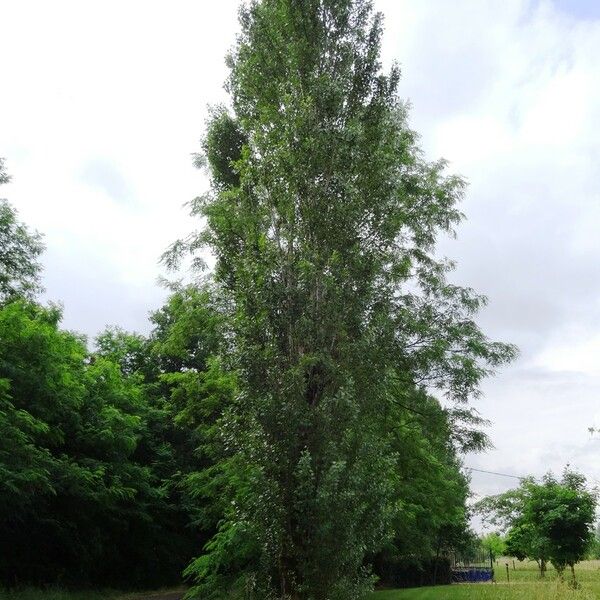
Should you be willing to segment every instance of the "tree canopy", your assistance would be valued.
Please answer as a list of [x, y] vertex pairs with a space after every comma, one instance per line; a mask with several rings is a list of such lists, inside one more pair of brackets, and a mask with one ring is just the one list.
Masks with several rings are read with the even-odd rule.
[[587, 489], [585, 478], [575, 471], [565, 469], [561, 480], [557, 480], [553, 475], [547, 474], [540, 483], [531, 478], [523, 480], [519, 488], [482, 500], [477, 507], [485, 518], [507, 530], [506, 551], [517, 558], [537, 561], [541, 577], [545, 574], [547, 562], [551, 561], [561, 576], [566, 567], [570, 567], [574, 582], [575, 578], [574, 565], [585, 557], [594, 539], [594, 526], [597, 497], [596, 491]]
[[[60, 329], [61, 311], [55, 307], [45, 307], [24, 298], [15, 299], [0, 306], [0, 519], [0, 582], [7, 586], [26, 583], [89, 586], [152, 587], [179, 581], [182, 571], [198, 544], [202, 545], [215, 531], [220, 512], [213, 503], [200, 502], [188, 488], [187, 479], [211, 466], [210, 447], [214, 417], [232, 393], [232, 378], [221, 371], [217, 357], [213, 359], [215, 328], [207, 294], [199, 290], [183, 290], [171, 296], [165, 307], [154, 314], [155, 330], [147, 337], [112, 328], [100, 334], [94, 352], [87, 349], [84, 338]], [[189, 331], [187, 327], [197, 314], [196, 327]]]

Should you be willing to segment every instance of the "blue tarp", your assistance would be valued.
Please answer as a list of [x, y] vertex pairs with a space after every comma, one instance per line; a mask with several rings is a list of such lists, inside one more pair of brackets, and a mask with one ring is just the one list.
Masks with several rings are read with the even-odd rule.
[[461, 568], [456, 568], [452, 569], [452, 583], [472, 583], [492, 581], [493, 575], [492, 569], [488, 567], [465, 567]]

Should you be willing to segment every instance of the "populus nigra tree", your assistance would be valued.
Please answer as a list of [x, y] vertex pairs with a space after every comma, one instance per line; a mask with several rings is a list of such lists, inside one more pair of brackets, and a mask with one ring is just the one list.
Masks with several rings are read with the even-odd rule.
[[[456, 205], [465, 188], [461, 178], [444, 175], [445, 162], [426, 163], [406, 122], [406, 108], [397, 95], [399, 70], [382, 73], [379, 59], [382, 21], [368, 0], [265, 0], [251, 3], [241, 11], [241, 36], [229, 60], [232, 110], [214, 109], [204, 143], [204, 156], [212, 177], [212, 191], [193, 202], [193, 212], [207, 218], [204, 232], [174, 246], [172, 254], [208, 245], [216, 257], [215, 278], [232, 312], [233, 365], [239, 375], [239, 394], [221, 421], [225, 468], [235, 468], [230, 502], [219, 532], [187, 573], [196, 577], [203, 598], [221, 598], [229, 585], [257, 598], [332, 599], [359, 598], [372, 582], [364, 561], [394, 536], [393, 524], [397, 509], [398, 447], [393, 433], [399, 409], [420, 412], [414, 402], [423, 386], [443, 390], [448, 399], [464, 403], [477, 394], [479, 381], [493, 368], [514, 356], [514, 348], [487, 340], [472, 319], [485, 300], [470, 290], [450, 285], [445, 277], [451, 265], [435, 258], [436, 236], [450, 233], [462, 217]], [[483, 442], [464, 427], [474, 416], [464, 405], [449, 417], [465, 445]]]

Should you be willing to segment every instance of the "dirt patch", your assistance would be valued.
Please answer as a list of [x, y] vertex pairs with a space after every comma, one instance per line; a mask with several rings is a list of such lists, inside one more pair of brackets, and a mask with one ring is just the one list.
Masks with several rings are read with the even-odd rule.
[[148, 592], [128, 595], [120, 597], [116, 600], [182, 600], [185, 594], [185, 590], [173, 590], [171, 591], [164, 591]]

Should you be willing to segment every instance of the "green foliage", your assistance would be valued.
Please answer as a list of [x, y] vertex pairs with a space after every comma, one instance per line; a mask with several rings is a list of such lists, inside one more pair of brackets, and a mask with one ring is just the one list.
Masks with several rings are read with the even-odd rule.
[[486, 535], [481, 538], [481, 544], [485, 551], [495, 560], [505, 554], [507, 547], [505, 540], [497, 533], [493, 532]]
[[[174, 287], [164, 306], [151, 315], [152, 333], [147, 337], [111, 327], [99, 335], [91, 352], [84, 338], [60, 329], [61, 310], [32, 302], [39, 285], [40, 238], [18, 222], [14, 209], [0, 201], [0, 556], [0, 581], [7, 585], [36, 584], [151, 586], [171, 582], [195, 552], [199, 553], [184, 572], [196, 585], [190, 594], [206, 598], [337, 600], [364, 597], [372, 587], [377, 568], [387, 559], [436, 562], [448, 551], [468, 545], [467, 480], [461, 472], [460, 453], [485, 449], [484, 422], [469, 404], [484, 377], [515, 355], [514, 347], [489, 340], [474, 322], [486, 299], [447, 280], [453, 265], [436, 257], [436, 237], [453, 234], [462, 217], [457, 207], [465, 186], [462, 179], [445, 174], [445, 162], [426, 162], [407, 123], [407, 108], [397, 97], [399, 70], [380, 71], [381, 18], [367, 0], [267, 0], [249, 3], [241, 12], [242, 34], [229, 60], [231, 107], [213, 109], [197, 165], [209, 167], [212, 191], [190, 203], [194, 215], [204, 217], [207, 229], [175, 244], [164, 258], [169, 266], [187, 252], [194, 267], [205, 267], [198, 251], [208, 245], [217, 259], [213, 279]], [[568, 550], [556, 562], [572, 560], [575, 543]], [[0, 160], [0, 184], [9, 181]]]
[[600, 559], [600, 542], [599, 529], [597, 524], [593, 540], [590, 545], [588, 553], [587, 559], [592, 560], [596, 560]]
[[[429, 548], [439, 548], [464, 529], [466, 484], [459, 472], [456, 450], [481, 448], [487, 441], [477, 430], [481, 420], [465, 403], [478, 393], [480, 379], [514, 355], [513, 347], [487, 340], [472, 319], [486, 299], [446, 281], [451, 265], [435, 258], [436, 236], [451, 233], [462, 217], [456, 205], [465, 189], [462, 179], [444, 174], [444, 162], [426, 163], [406, 122], [406, 106], [397, 98], [398, 68], [382, 74], [379, 61], [381, 20], [368, 1], [268, 0], [251, 3], [241, 11], [242, 34], [229, 62], [232, 109], [212, 112], [203, 147], [212, 179], [212, 191], [192, 203], [192, 212], [206, 218], [206, 230], [175, 244], [165, 261], [208, 244], [216, 257], [215, 281], [226, 309], [230, 368], [237, 373], [238, 392], [218, 419], [219, 461], [213, 466], [222, 474], [228, 507], [218, 534], [187, 573], [197, 579], [201, 596], [224, 594], [243, 579], [247, 597], [358, 598], [373, 584], [367, 560], [396, 539], [408, 547], [408, 535], [418, 531]], [[259, 555], [232, 567], [228, 535], [251, 531]], [[436, 388], [461, 406], [444, 411], [423, 390]], [[411, 429], [414, 415], [426, 416]], [[432, 469], [417, 471], [419, 460]]]
[[[4, 305], [0, 310], [0, 379], [3, 383], [3, 407], [0, 426], [5, 433], [0, 444], [0, 468], [3, 472], [0, 504], [1, 550], [4, 557], [0, 574], [4, 582], [78, 579], [78, 573], [85, 572], [91, 581], [118, 567], [120, 552], [128, 544], [120, 544], [118, 551], [113, 547], [115, 539], [136, 522], [146, 519], [146, 507], [161, 500], [150, 470], [132, 459], [143, 430], [141, 399], [136, 385], [122, 378], [118, 365], [102, 359], [89, 362], [83, 340], [58, 328], [60, 312], [21, 300]], [[127, 526], [123, 521], [125, 514], [131, 520]]]
[[597, 496], [595, 492], [588, 491], [585, 486], [585, 478], [580, 474], [566, 470], [560, 483], [549, 476], [544, 483], [545, 493], [531, 508], [533, 519], [539, 519], [543, 531], [550, 542], [551, 548], [550, 558], [557, 571], [562, 572], [567, 566], [572, 568], [573, 579], [575, 575], [573, 568], [576, 563], [583, 560], [593, 540], [593, 527], [597, 502]]
[[249, 142], [239, 125], [234, 121], [224, 108], [220, 108], [212, 113], [204, 146], [206, 156], [215, 185], [221, 189], [225, 190], [229, 188], [238, 187], [240, 183], [240, 177], [235, 167], [242, 157], [242, 149]]
[[450, 551], [462, 549], [469, 542], [468, 521], [466, 502], [469, 493], [467, 481], [460, 471], [460, 463], [451, 441], [452, 425], [447, 414], [435, 399], [422, 392], [413, 391], [412, 395], [404, 392], [401, 405], [392, 404], [389, 418], [395, 425], [393, 432], [397, 461], [394, 496], [400, 501], [393, 522], [394, 538], [376, 558], [375, 564], [378, 574], [382, 569], [381, 564], [399, 556], [412, 560], [416, 557], [423, 559], [438, 558]]
[[180, 287], [176, 289], [162, 308], [152, 314], [151, 321], [154, 327], [150, 342], [152, 359], [162, 372], [179, 372], [185, 370], [193, 370], [200, 371], [206, 368], [207, 362], [210, 358], [224, 349], [224, 322], [223, 310], [219, 305], [216, 293], [208, 285]]
[[5, 164], [4, 166], [5, 160], [4, 158], [0, 158], [0, 185], [5, 184], [10, 182], [10, 176], [6, 173]]
[[546, 542], [543, 538], [537, 537], [535, 529], [531, 524], [521, 523], [511, 527], [506, 536], [506, 551], [507, 555], [516, 557], [519, 560], [524, 560], [530, 557], [535, 557], [539, 564], [542, 575], [549, 551]]
[[[39, 282], [40, 266], [38, 259], [43, 250], [43, 246], [40, 235], [31, 231], [23, 224], [19, 222], [16, 211], [6, 200], [0, 199], [0, 304], [16, 297], [32, 297], [41, 290]], [[0, 184], [8, 183], [10, 179], [4, 168], [4, 160], [0, 158]]]
[[585, 485], [585, 477], [566, 468], [561, 481], [556, 480], [552, 475], [546, 475], [540, 483], [528, 478], [522, 482], [519, 488], [498, 496], [487, 498], [479, 504], [479, 510], [488, 518], [507, 529], [506, 546], [507, 552], [521, 559], [526, 558], [537, 561], [542, 577], [546, 570], [546, 563], [550, 560], [561, 575], [567, 566], [571, 568], [574, 580], [574, 565], [584, 559], [591, 547], [594, 537], [593, 526], [597, 501], [596, 491], [588, 491]]
[[[182, 338], [178, 320], [202, 310], [198, 303], [187, 302], [188, 310], [172, 298], [180, 311], [169, 325], [163, 321], [151, 339], [113, 329], [102, 334], [96, 342], [97, 350], [90, 355], [82, 338], [59, 329], [60, 311], [21, 299], [0, 306], [0, 546], [3, 559], [0, 569], [0, 581], [10, 585], [20, 582], [147, 586], [176, 582], [198, 539], [199, 526], [188, 528], [201, 512], [185, 488], [187, 477], [211, 460], [197, 457], [197, 446], [203, 444], [200, 454], [207, 455], [219, 404], [230, 397], [235, 386], [231, 378], [222, 374], [219, 361], [201, 353], [213, 344], [214, 332], [207, 325], [205, 345], [197, 327], [187, 340], [195, 348], [181, 364], [179, 373], [163, 373], [160, 365], [169, 365], [184, 352], [173, 341]], [[193, 371], [188, 364], [202, 356], [202, 370]], [[206, 520], [211, 535], [215, 530], [218, 515]]]

